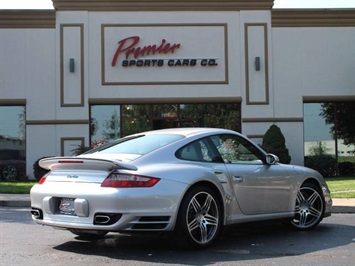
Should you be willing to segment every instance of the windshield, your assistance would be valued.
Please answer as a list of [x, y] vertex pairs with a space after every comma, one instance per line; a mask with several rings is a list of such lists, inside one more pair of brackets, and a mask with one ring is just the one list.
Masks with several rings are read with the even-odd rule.
[[122, 139], [117, 144], [109, 146], [109, 147], [98, 150], [95, 152], [102, 154], [136, 154], [143, 155], [176, 141], [183, 138], [183, 135], [171, 134], [152, 134], [148, 135], [141, 135], [134, 138]]

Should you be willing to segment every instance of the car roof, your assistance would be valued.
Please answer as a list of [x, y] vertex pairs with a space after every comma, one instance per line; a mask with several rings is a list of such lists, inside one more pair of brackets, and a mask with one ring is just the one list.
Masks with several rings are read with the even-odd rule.
[[171, 128], [155, 130], [143, 132], [134, 135], [138, 135], [163, 134], [177, 134], [182, 135], [186, 137], [193, 135], [204, 133], [211, 133], [220, 134], [225, 133], [223, 134], [234, 133], [238, 133], [234, 131], [226, 129], [217, 128], [213, 128], [193, 127], [186, 127], [182, 128]]

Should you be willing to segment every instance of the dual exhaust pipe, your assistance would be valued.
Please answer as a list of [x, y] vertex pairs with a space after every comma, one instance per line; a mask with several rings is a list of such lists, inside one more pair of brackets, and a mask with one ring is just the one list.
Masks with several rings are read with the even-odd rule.
[[94, 217], [94, 225], [111, 225], [117, 222], [122, 216], [122, 214], [108, 213], [96, 213]]
[[103, 225], [109, 224], [109, 223], [111, 219], [109, 215], [97, 214], [96, 216], [95, 214], [94, 220], [94, 224]]
[[37, 209], [34, 209], [34, 207], [31, 211], [31, 213], [34, 217], [36, 219], [43, 219], [43, 214], [41, 210]]
[[[111, 225], [115, 223], [121, 218], [122, 214], [114, 214], [96, 213], [94, 217], [94, 225]], [[30, 211], [32, 215], [35, 219], [43, 219], [43, 214], [42, 210], [38, 209], [32, 208], [32, 210]]]

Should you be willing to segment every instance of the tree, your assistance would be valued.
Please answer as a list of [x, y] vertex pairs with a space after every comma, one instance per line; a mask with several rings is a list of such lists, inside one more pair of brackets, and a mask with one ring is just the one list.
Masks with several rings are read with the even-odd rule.
[[196, 126], [208, 127], [223, 128], [231, 129], [236, 131], [240, 131], [240, 110], [238, 104], [213, 104], [215, 105], [207, 104], [188, 104], [181, 108], [181, 118], [184, 119], [186, 118], [194, 120]]
[[322, 103], [322, 110], [320, 115], [324, 117], [326, 124], [331, 125], [330, 133], [338, 139], [342, 139], [345, 145], [355, 144], [355, 103], [351, 102], [341, 102], [337, 103]]
[[327, 154], [327, 150], [329, 150], [329, 148], [327, 148], [325, 142], [322, 142], [320, 141], [310, 147], [309, 150], [310, 154], [313, 155], [318, 155], [320, 156], [325, 155]]
[[105, 121], [104, 125], [103, 136], [106, 140], [110, 140], [119, 138], [119, 118], [116, 110], [114, 110], [110, 120], [106, 121]]
[[25, 140], [25, 136], [26, 120], [26, 116], [25, 109], [23, 106], [18, 116], [19, 120], [18, 119], [19, 123], [19, 139], [21, 140]]
[[278, 156], [281, 163], [284, 163], [289, 164], [291, 160], [288, 149], [286, 147], [285, 143], [285, 139], [279, 127], [273, 124], [270, 127], [266, 132], [263, 138], [262, 145], [263, 148], [268, 152], [274, 154]]
[[122, 134], [121, 138], [122, 137], [136, 133], [142, 132], [144, 131], [151, 130], [151, 121], [150, 119], [152, 111], [153, 106], [151, 105], [146, 105], [142, 104], [144, 105], [127, 105], [123, 106], [122, 111]]

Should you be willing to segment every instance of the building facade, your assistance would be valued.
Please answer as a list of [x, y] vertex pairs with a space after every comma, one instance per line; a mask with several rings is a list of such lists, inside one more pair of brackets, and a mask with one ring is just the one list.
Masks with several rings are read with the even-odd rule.
[[[248, 1], [244, 0], [189, 1], [83, 0], [53, 0], [54, 10], [1, 10], [0, 16], [0, 149], [20, 149], [27, 164], [27, 175], [33, 178], [33, 164], [37, 159], [47, 156], [72, 155], [78, 146], [93, 146], [112, 139], [145, 130], [169, 127], [201, 126], [230, 128], [241, 132], [259, 144], [268, 128], [273, 124], [279, 126], [286, 140], [293, 164], [303, 165], [310, 145], [322, 141], [329, 141], [331, 126], [326, 124], [320, 115], [328, 102], [355, 106], [355, 10], [272, 10], [273, 0]], [[321, 119], [321, 127], [315, 127]]]

